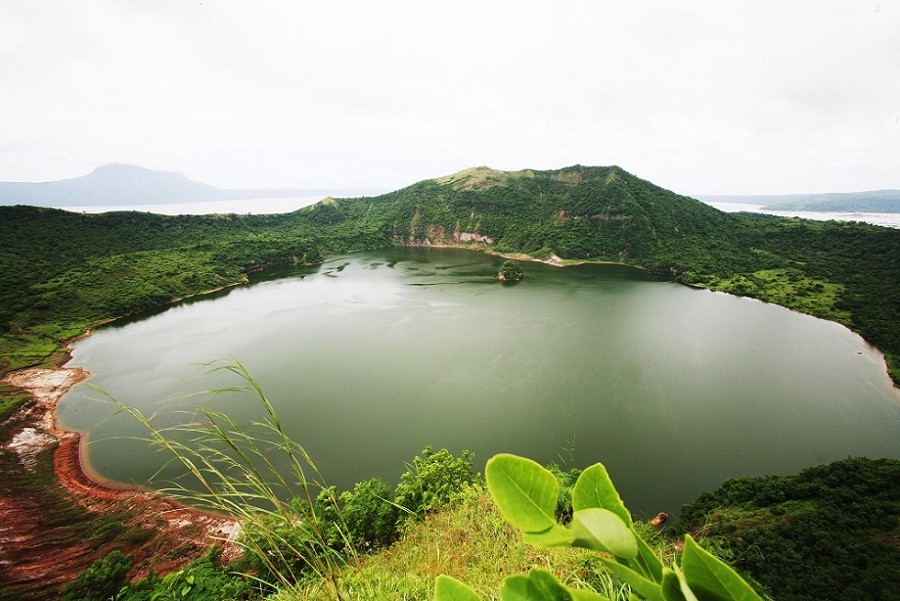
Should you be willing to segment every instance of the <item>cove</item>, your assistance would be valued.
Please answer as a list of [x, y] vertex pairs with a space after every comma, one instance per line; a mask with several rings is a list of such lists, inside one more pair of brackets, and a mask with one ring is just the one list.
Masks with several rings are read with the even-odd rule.
[[524, 262], [525, 280], [508, 286], [494, 280], [502, 258], [458, 249], [396, 248], [331, 258], [321, 266], [273, 272], [249, 286], [235, 288], [208, 299], [182, 303], [152, 315], [103, 327], [74, 346], [72, 363], [87, 368], [94, 376], [70, 391], [56, 407], [60, 425], [85, 434], [85, 458], [96, 475], [113, 482], [146, 484], [167, 459], [140, 439], [145, 429], [102, 399], [98, 389], [154, 418], [159, 426], [190, 422], [201, 403], [226, 412], [241, 424], [258, 418], [258, 405], [245, 394], [202, 392], [238, 383], [221, 372], [203, 375], [201, 364], [234, 356], [246, 366], [275, 406], [289, 434], [311, 454], [328, 483], [344, 488], [376, 474], [393, 483], [424, 446], [475, 451], [478, 470], [494, 452], [511, 452], [573, 468], [603, 461], [630, 509], [638, 514], [677, 513], [679, 506], [730, 477], [785, 473], [851, 456], [900, 457], [900, 396], [890, 383], [880, 353], [845, 327], [757, 301], [687, 287], [621, 265], [586, 265], [563, 268]]

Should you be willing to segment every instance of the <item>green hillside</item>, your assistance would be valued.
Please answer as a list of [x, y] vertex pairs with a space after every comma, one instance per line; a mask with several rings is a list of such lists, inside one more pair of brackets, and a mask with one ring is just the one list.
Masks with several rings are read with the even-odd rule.
[[694, 532], [713, 545], [738, 568], [752, 575], [780, 601], [807, 601], [831, 599], [899, 599], [900, 593], [896, 580], [900, 567], [900, 554], [897, 543], [900, 536], [900, 460], [849, 458], [829, 465], [809, 468], [799, 474], [727, 480], [717, 491], [705, 494], [682, 508], [681, 528]]
[[728, 231], [733, 230], [738, 220], [695, 200], [677, 195], [638, 178], [617, 167], [572, 167], [555, 171], [501, 172], [482, 167], [470, 169], [447, 177], [424, 181], [373, 199], [328, 200], [300, 212], [297, 218], [309, 218], [313, 223], [351, 225], [362, 231], [378, 231], [384, 240], [402, 244], [447, 244], [478, 240], [495, 252], [523, 253], [543, 259], [555, 254], [564, 259], [584, 259], [636, 263], [662, 268], [677, 258], [688, 257], [700, 246], [727, 244]]

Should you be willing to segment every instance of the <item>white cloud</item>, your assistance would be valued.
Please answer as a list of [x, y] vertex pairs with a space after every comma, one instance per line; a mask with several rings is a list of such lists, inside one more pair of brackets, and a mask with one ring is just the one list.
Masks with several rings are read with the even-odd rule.
[[720, 2], [693, 0], [678, 3], [621, 1], [549, 3], [532, 1], [366, 2], [204, 0], [200, 2], [83, 0], [53, 3], [5, 0], [0, 21], [0, 114], [14, 116], [0, 121], [0, 179], [37, 181], [77, 176], [104, 162], [129, 162], [172, 171], [222, 187], [342, 185], [392, 188], [482, 163], [503, 169], [555, 168], [571, 164], [615, 164], [676, 191], [689, 194], [837, 191], [900, 187], [896, 162], [900, 149], [900, 5], [870, 1]]

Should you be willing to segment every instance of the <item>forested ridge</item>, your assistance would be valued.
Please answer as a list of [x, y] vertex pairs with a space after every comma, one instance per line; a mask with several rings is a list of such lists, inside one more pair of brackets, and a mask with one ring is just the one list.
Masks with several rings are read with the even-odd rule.
[[899, 599], [900, 593], [896, 579], [900, 569], [897, 541], [900, 531], [900, 461], [889, 459], [848, 458], [825, 466], [810, 467], [798, 474], [727, 480], [718, 490], [704, 494], [682, 508], [680, 529], [697, 533], [737, 567], [755, 578], [780, 601], [807, 601], [831, 599]]
[[571, 167], [559, 170], [506, 172], [477, 167], [447, 177], [426, 180], [387, 194], [372, 198], [330, 199], [285, 215], [163, 216], [132, 211], [91, 215], [21, 206], [0, 208], [0, 354], [4, 370], [42, 361], [62, 341], [105, 319], [136, 313], [177, 299], [246, 280], [248, 274], [276, 265], [319, 262], [326, 255], [398, 244], [470, 246], [494, 252], [573, 261], [614, 261], [670, 275], [684, 283], [759, 298], [848, 325], [885, 352], [895, 380], [900, 379], [900, 238], [900, 231], [857, 223], [811, 221], [755, 215], [723, 213], [696, 200], [668, 192], [617, 167]]

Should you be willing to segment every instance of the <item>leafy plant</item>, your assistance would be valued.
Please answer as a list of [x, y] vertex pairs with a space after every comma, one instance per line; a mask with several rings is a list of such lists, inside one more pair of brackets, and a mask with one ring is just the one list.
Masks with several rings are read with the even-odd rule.
[[453, 500], [466, 484], [473, 484], [478, 478], [473, 469], [474, 454], [465, 450], [459, 458], [454, 457], [446, 448], [435, 452], [431, 446], [427, 446], [420, 455], [415, 457], [409, 469], [401, 475], [401, 479], [396, 488], [395, 504], [412, 515], [422, 515], [428, 511], [442, 507]]
[[899, 599], [896, 575], [900, 573], [900, 460], [887, 458], [875, 459], [856, 457], [806, 469], [798, 474], [732, 479], [725, 481], [718, 490], [702, 494], [694, 501], [681, 507], [678, 529], [703, 536], [705, 542], [718, 548], [720, 556], [728, 557], [731, 564], [756, 580], [779, 601], [834, 601], [848, 599]]
[[153, 572], [148, 576], [124, 587], [114, 596], [102, 597], [102, 599], [114, 599], [118, 601], [209, 601], [255, 599], [261, 598], [260, 588], [255, 581], [230, 571], [221, 563], [221, 547], [212, 547], [206, 553], [183, 568], [160, 577]]
[[513, 260], [507, 260], [502, 264], [498, 274], [498, 279], [505, 282], [515, 282], [521, 280], [524, 276], [524, 272], [518, 262]]
[[[356, 561], [356, 552], [339, 512], [332, 517], [318, 514], [314, 491], [319, 488], [326, 496], [334, 490], [324, 486], [316, 465], [303, 447], [288, 437], [273, 407], [255, 380], [236, 359], [229, 362], [209, 364], [212, 371], [227, 371], [244, 381], [245, 385], [213, 392], [250, 391], [260, 403], [262, 416], [250, 426], [238, 424], [225, 413], [206, 408], [199, 409], [201, 422], [173, 427], [180, 434], [193, 436], [184, 443], [171, 436], [172, 431], [159, 429], [137, 410], [120, 404], [121, 410], [131, 414], [148, 428], [151, 439], [159, 448], [171, 454], [173, 462], [182, 465], [191, 484], [190, 488], [179, 482], [164, 492], [191, 505], [231, 515], [241, 523], [241, 534], [235, 541], [243, 552], [243, 558], [233, 567], [268, 591], [293, 585], [307, 577], [318, 576], [336, 599], [342, 599], [338, 578], [342, 569]], [[328, 534], [331, 530], [345, 542], [341, 552], [336, 551]]]
[[316, 512], [322, 521], [326, 540], [337, 550], [344, 547], [348, 539], [358, 549], [369, 549], [381, 547], [392, 543], [398, 535], [398, 511], [393, 501], [393, 496], [390, 486], [380, 478], [374, 477], [354, 484], [353, 489], [338, 493], [336, 488], [332, 486], [322, 490], [316, 500]]
[[114, 550], [102, 558], [97, 560], [87, 569], [81, 572], [65, 589], [63, 599], [67, 601], [88, 601], [96, 599], [113, 599], [119, 590], [124, 584], [126, 575], [132, 567], [134, 562], [133, 556], [124, 554], [120, 551]]
[[[558, 523], [556, 516], [559, 491], [558, 479], [549, 471], [532, 460], [509, 454], [500, 454], [490, 459], [485, 470], [489, 490], [504, 517], [523, 534], [525, 542], [546, 547], [580, 547], [597, 551], [599, 561], [606, 569], [631, 587], [630, 598], [652, 601], [761, 601], [760, 597], [733, 569], [701, 547], [687, 534], [680, 565], [666, 566], [637, 531], [629, 513], [612, 483], [604, 466], [598, 463], [586, 469], [577, 480], [572, 495], [573, 517], [569, 528]], [[600, 601], [608, 598], [592, 591], [565, 586], [549, 572], [533, 569], [528, 574], [508, 578], [501, 587], [501, 600], [506, 601]], [[448, 576], [439, 576], [435, 589], [435, 601], [477, 601], [481, 598], [472, 588]]]

